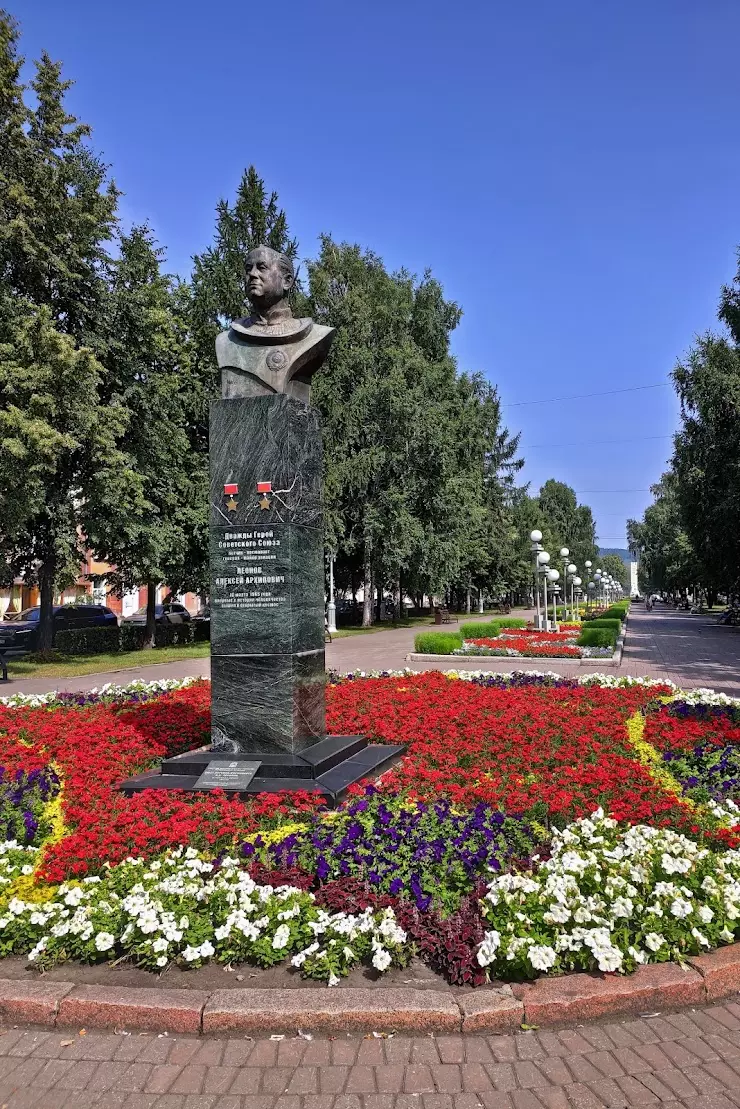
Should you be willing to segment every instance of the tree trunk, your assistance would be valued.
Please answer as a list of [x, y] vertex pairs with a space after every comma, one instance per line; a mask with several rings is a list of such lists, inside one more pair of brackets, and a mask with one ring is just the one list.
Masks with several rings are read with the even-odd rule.
[[144, 648], [154, 648], [155, 644], [156, 618], [156, 583], [152, 582], [147, 582], [147, 603]]
[[479, 587], [478, 611], [481, 615], [484, 611], [484, 597], [483, 588]]
[[470, 582], [468, 582], [466, 596], [466, 613], [469, 614], [471, 613], [472, 598], [472, 587]]
[[373, 623], [373, 589], [372, 566], [372, 553], [369, 544], [365, 544], [363, 559], [363, 610], [362, 627], [371, 627]]
[[401, 575], [399, 571], [396, 577], [394, 588], [394, 615], [396, 620], [400, 621], [403, 615], [402, 598]]
[[51, 652], [53, 645], [53, 596], [54, 590], [55, 568], [54, 562], [50, 559], [42, 564], [39, 574], [40, 600], [39, 627], [39, 634], [36, 649], [39, 654], [47, 655]]

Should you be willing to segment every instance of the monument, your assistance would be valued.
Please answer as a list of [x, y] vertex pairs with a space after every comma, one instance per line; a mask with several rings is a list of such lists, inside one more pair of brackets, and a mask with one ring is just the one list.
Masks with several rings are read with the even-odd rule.
[[309, 789], [335, 802], [352, 782], [384, 772], [403, 752], [404, 746], [369, 744], [364, 737], [325, 736], [324, 575], [321, 426], [318, 412], [310, 406], [311, 379], [327, 358], [335, 330], [293, 315], [287, 298], [296, 278], [290, 258], [265, 246], [258, 246], [244, 259], [251, 315], [236, 320], [215, 341], [223, 395], [210, 406], [210, 523], [212, 742], [210, 748], [165, 760], [160, 772], [136, 776], [121, 786], [127, 794], [148, 788], [223, 789], [242, 794], [285, 789]]

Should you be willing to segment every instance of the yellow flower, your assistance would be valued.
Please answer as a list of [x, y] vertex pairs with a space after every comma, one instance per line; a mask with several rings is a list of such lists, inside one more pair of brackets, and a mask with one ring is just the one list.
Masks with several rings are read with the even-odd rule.
[[649, 772], [658, 785], [664, 790], [679, 799], [689, 808], [694, 811], [698, 811], [702, 807], [696, 805], [692, 800], [684, 796], [681, 785], [677, 780], [668, 770], [659, 752], [644, 739], [645, 719], [641, 712], [637, 712], [627, 720], [626, 725], [629, 742], [638, 760]]

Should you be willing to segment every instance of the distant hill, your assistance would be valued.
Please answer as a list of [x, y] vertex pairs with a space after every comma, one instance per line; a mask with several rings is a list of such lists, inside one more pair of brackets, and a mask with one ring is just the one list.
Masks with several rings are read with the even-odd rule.
[[628, 565], [632, 560], [632, 555], [628, 549], [612, 548], [601, 548], [600, 546], [599, 551], [600, 555], [614, 554], [618, 556]]

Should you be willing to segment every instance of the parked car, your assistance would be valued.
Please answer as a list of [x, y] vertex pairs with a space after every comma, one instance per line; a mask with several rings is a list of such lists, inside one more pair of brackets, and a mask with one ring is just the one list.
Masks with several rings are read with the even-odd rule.
[[210, 605], [203, 605], [192, 618], [195, 623], [210, 623], [211, 613]]
[[[192, 618], [186, 607], [180, 603], [174, 602], [155, 605], [155, 623], [160, 624], [181, 624], [190, 622]], [[123, 618], [122, 622], [129, 624], [145, 625], [147, 608], [143, 606], [133, 614]]]
[[[29, 652], [37, 649], [39, 631], [40, 607], [33, 607], [5, 617], [0, 623], [0, 650], [9, 655]], [[95, 626], [118, 626], [118, 616], [106, 606], [93, 604], [87, 605], [68, 604], [53, 607], [53, 619], [52, 644], [58, 631], [71, 630]]]

